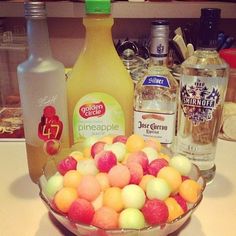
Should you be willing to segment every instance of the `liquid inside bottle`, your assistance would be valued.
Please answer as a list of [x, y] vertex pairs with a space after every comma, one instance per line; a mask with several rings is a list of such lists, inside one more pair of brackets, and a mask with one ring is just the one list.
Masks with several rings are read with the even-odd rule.
[[114, 46], [111, 33], [111, 28], [114, 22], [113, 18], [108, 14], [98, 14], [90, 11], [82, 21], [86, 29], [85, 45], [79, 57], [74, 66], [70, 77], [67, 82], [68, 100], [70, 137], [71, 145], [78, 143], [82, 143], [87, 137], [95, 136], [100, 137], [108, 135], [117, 135], [121, 134], [130, 135], [133, 129], [132, 120], [133, 94], [133, 87], [132, 80], [117, 53]]

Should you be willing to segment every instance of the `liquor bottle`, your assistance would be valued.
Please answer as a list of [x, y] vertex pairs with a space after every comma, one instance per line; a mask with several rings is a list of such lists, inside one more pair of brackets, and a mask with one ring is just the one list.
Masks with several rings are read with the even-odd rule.
[[192, 56], [182, 63], [182, 74], [180, 80], [180, 98], [178, 132], [177, 145], [179, 153], [185, 155], [197, 165], [208, 183], [214, 178], [215, 172], [215, 166], [214, 161], [216, 149], [217, 138], [221, 123], [221, 117], [222, 111], [228, 79], [228, 66], [219, 56], [216, 50], [217, 44], [217, 39], [218, 27], [220, 19], [220, 9], [214, 8], [203, 8], [201, 11], [198, 46], [197, 49]]
[[177, 99], [178, 83], [172, 75], [167, 67], [168, 44], [169, 36], [169, 22], [165, 20], [154, 20], [151, 25], [150, 61], [147, 72], [143, 78], [139, 80], [135, 88], [134, 117], [134, 132], [141, 135], [145, 138], [155, 137], [160, 140], [161, 143], [171, 147], [173, 143], [175, 133], [176, 123]]
[[59, 149], [68, 146], [68, 128], [67, 113], [66, 90], [66, 86], [64, 66], [52, 57], [50, 46], [46, 15], [46, 8], [44, 2], [25, 2], [25, 16], [27, 20], [27, 31], [29, 51], [29, 56], [27, 60], [18, 66], [17, 70], [21, 103], [23, 111], [23, 117], [28, 166], [30, 176], [33, 182], [37, 182], [42, 173], [42, 170], [47, 160], [49, 155], [53, 155], [58, 153]]
[[112, 39], [111, 28], [114, 22], [110, 14], [110, 0], [99, 0], [95, 1], [85, 1], [86, 15], [82, 20], [86, 30], [85, 43], [84, 47], [77, 60], [72, 70], [70, 77], [67, 82], [68, 105], [70, 140], [70, 145], [81, 145], [85, 139], [91, 136], [95, 138], [110, 135], [117, 135], [124, 134], [128, 136], [132, 133], [133, 127], [132, 123], [133, 97], [133, 85], [132, 80], [121, 60], [116, 50]]

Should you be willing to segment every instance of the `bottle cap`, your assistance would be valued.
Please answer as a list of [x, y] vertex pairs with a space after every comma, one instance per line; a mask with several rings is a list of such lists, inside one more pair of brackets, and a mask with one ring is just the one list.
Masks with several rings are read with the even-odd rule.
[[229, 48], [231, 49], [226, 49], [220, 50], [219, 54], [221, 58], [222, 58], [229, 64], [230, 68], [236, 68], [236, 48]]
[[46, 16], [46, 6], [45, 2], [37, 1], [26, 1], [24, 2], [25, 16], [26, 18], [37, 19], [44, 19]]
[[111, 10], [111, 4], [110, 0], [85, 0], [85, 8], [86, 14], [110, 14]]
[[218, 29], [220, 18], [221, 9], [217, 8], [202, 8], [201, 11], [200, 23], [199, 34], [198, 47], [205, 48], [209, 48], [216, 49], [217, 45], [217, 39]]

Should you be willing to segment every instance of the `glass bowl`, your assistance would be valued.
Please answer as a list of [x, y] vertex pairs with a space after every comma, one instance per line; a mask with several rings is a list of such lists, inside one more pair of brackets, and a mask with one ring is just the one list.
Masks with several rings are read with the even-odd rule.
[[44, 174], [40, 177], [38, 186], [40, 190], [39, 195], [51, 214], [66, 228], [70, 231], [76, 235], [83, 236], [114, 236], [112, 235], [119, 236], [162, 236], [170, 234], [178, 229], [187, 221], [198, 206], [202, 200], [203, 196], [203, 192], [205, 188], [206, 184], [205, 180], [201, 175], [199, 170], [197, 166], [193, 164], [189, 176], [190, 178], [195, 180], [202, 186], [202, 190], [196, 203], [192, 204], [188, 204], [188, 210], [180, 216], [174, 220], [170, 222], [166, 223], [162, 225], [149, 226], [138, 230], [136, 229], [122, 229], [106, 230], [96, 227], [92, 225], [87, 225], [75, 223], [71, 222], [66, 215], [60, 213], [55, 210], [51, 201], [46, 196], [43, 190], [45, 189], [46, 184], [49, 177], [56, 173], [56, 166], [58, 162], [54, 159], [50, 159], [47, 163], [44, 169]]

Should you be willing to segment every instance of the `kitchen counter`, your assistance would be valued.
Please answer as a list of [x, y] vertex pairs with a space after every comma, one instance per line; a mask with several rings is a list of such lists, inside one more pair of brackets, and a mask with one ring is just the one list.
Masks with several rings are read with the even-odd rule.
[[[70, 236], [74, 235], [68, 231], [50, 215], [38, 195], [38, 187], [30, 181], [28, 174], [25, 146], [24, 141], [14, 142], [0, 142], [0, 161], [1, 159], [0, 172], [1, 189], [0, 198], [0, 236], [61, 236], [63, 235]], [[206, 187], [203, 200], [190, 219], [182, 226], [180, 230], [170, 235], [173, 236], [232, 236], [236, 235], [236, 172], [236, 142], [231, 142], [219, 140], [217, 149], [216, 160], [217, 172], [214, 181]]]

